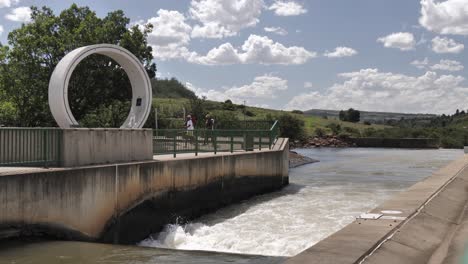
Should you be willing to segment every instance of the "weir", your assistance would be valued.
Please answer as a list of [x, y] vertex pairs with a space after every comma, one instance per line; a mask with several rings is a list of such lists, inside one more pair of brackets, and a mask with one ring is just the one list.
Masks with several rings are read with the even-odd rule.
[[0, 173], [0, 239], [17, 236], [51, 236], [65, 239], [122, 243], [134, 243], [142, 240], [152, 233], [160, 231], [163, 226], [179, 218], [188, 220], [226, 205], [252, 196], [279, 189], [288, 184], [288, 166], [289, 144], [287, 139], [279, 138], [272, 149], [258, 150], [250, 152], [218, 153], [204, 153], [197, 156], [191, 154], [179, 155], [176, 159], [171, 155], [155, 156], [154, 160], [148, 161], [64, 168], [29, 170], [18, 172], [14, 170]]

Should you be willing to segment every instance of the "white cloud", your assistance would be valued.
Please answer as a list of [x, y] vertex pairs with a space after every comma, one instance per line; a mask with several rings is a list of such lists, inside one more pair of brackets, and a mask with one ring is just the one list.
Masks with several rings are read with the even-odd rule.
[[459, 61], [449, 60], [440, 60], [440, 62], [439, 63], [432, 66], [431, 67], [432, 70], [455, 71], [460, 71], [464, 69], [464, 67]]
[[434, 0], [421, 0], [421, 16], [419, 19], [419, 23], [428, 30], [441, 34], [468, 35], [468, 0], [455, 0], [439, 1], [435, 2]]
[[197, 38], [222, 38], [228, 36], [235, 36], [241, 29], [255, 26], [260, 20], [259, 20], [264, 4], [263, 0], [247, 0], [236, 1], [228, 0], [192, 0], [190, 6], [189, 13], [193, 19], [201, 23], [194, 26], [193, 28], [192, 37]]
[[271, 64], [280, 64], [284, 65], [297, 64], [305, 64], [308, 60], [317, 56], [316, 52], [311, 52], [302, 47], [293, 46], [287, 47], [264, 36], [250, 35], [241, 47], [240, 50], [236, 48], [229, 43], [225, 43], [211, 50], [204, 56], [192, 56], [188, 61], [195, 63], [209, 65], [220, 65], [241, 63], [244, 64], [253, 64], [255, 63], [268, 65]]
[[280, 27], [264, 27], [264, 31], [267, 32], [269, 32], [284, 36], [288, 34], [288, 32], [284, 29]]
[[208, 90], [197, 87], [190, 83], [186, 83], [186, 86], [193, 91], [199, 96], [206, 96], [208, 100], [223, 101], [229, 99], [236, 103], [241, 103], [245, 100], [257, 99], [273, 99], [277, 97], [276, 93], [280, 91], [288, 90], [288, 81], [276, 76], [268, 75], [256, 76], [252, 83], [241, 86], [227, 87], [223, 87], [223, 91], [214, 90], [212, 89]]
[[307, 10], [300, 4], [296, 2], [292, 1], [290, 1], [276, 0], [268, 9], [274, 11], [276, 15], [281, 16], [295, 16], [307, 13]]
[[355, 50], [351, 48], [347, 47], [338, 47], [332, 52], [328, 52], [328, 51], [323, 55], [330, 58], [337, 58], [348, 57], [356, 55], [358, 52]]
[[429, 71], [420, 76], [410, 76], [402, 74], [386, 73], [380, 72], [376, 69], [364, 69], [357, 72], [353, 72], [340, 74], [346, 80], [342, 83], [338, 83], [324, 91], [315, 91], [295, 96], [286, 106], [287, 109], [310, 109], [314, 108], [329, 109], [346, 109], [351, 107], [363, 110], [398, 112], [429, 113], [453, 113], [456, 109], [466, 105], [466, 99], [468, 95], [468, 87], [463, 87], [462, 84], [464, 78], [460, 76], [446, 75], [438, 75], [437, 73]]
[[157, 16], [149, 19], [145, 22], [153, 25], [153, 31], [148, 36], [148, 43], [153, 47], [153, 54], [155, 58], [162, 60], [180, 58], [187, 58], [193, 55], [193, 53], [189, 51], [187, 47], [191, 41], [190, 34], [192, 30], [191, 26], [187, 24], [185, 16], [177, 11], [172, 11], [161, 9], [157, 11]]
[[3, 34], [4, 30], [3, 26], [1, 24], [0, 26], [0, 36]]
[[429, 62], [429, 61], [427, 57], [423, 60], [415, 60], [411, 62], [411, 66], [412, 65], [420, 69], [424, 69], [428, 66]]
[[415, 48], [416, 42], [414, 37], [412, 33], [404, 32], [397, 32], [399, 33], [394, 33], [384, 37], [379, 38], [377, 41], [383, 43], [385, 47], [390, 48], [397, 48], [404, 51], [411, 50]]
[[5, 16], [6, 19], [17, 22], [29, 22], [31, 19], [31, 9], [28, 7], [19, 7], [12, 10], [6, 15]]
[[312, 88], [313, 86], [312, 82], [304, 82], [304, 88]]
[[437, 37], [433, 38], [432, 41], [432, 50], [437, 53], [459, 53], [464, 50], [464, 45], [456, 42], [452, 39], [447, 38], [443, 37], [443, 38], [437, 36]]
[[19, 0], [0, 0], [0, 8], [9, 7], [15, 4], [19, 3]]

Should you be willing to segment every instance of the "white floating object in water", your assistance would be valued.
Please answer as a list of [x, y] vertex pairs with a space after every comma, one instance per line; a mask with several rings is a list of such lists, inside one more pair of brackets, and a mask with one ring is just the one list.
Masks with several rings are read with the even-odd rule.
[[383, 217], [383, 214], [369, 213], [364, 213], [359, 216], [359, 219], [369, 219], [374, 220], [379, 219], [382, 215]]
[[402, 214], [402, 211], [394, 210], [382, 210], [381, 213], [384, 214], [392, 214], [390, 215], [397, 214]]

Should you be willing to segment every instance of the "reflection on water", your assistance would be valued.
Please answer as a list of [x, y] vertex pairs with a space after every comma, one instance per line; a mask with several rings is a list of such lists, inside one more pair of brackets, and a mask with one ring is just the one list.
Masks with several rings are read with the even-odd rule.
[[462, 150], [409, 150], [387, 149], [311, 149], [297, 151], [322, 162], [290, 170], [290, 185], [281, 191], [257, 197], [236, 205], [225, 208], [185, 225], [168, 225], [162, 233], [154, 235], [139, 244], [143, 246], [196, 250], [204, 250], [277, 256], [292, 256], [297, 254], [351, 222], [360, 214], [373, 208], [395, 194], [428, 176], [435, 170], [462, 155]]
[[220, 253], [169, 250], [164, 248], [216, 251], [277, 256], [292, 256], [309, 247], [354, 220], [357, 215], [371, 209], [390, 197], [426, 177], [434, 171], [462, 155], [462, 150], [407, 150], [385, 149], [312, 149], [297, 151], [322, 162], [295, 168], [290, 171], [290, 185], [278, 192], [256, 197], [239, 204], [225, 208], [196, 220], [186, 225], [168, 225], [164, 232], [152, 236], [139, 244], [156, 248], [108, 245], [72, 242], [10, 243], [0, 244], [0, 263], [65, 263], [69, 264], [82, 263], [130, 263], [134, 264], [167, 263], [277, 263], [284, 258], [224, 254]]

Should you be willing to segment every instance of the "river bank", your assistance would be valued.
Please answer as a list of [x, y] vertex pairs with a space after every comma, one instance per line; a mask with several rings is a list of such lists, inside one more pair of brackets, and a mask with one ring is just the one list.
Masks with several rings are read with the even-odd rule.
[[319, 162], [319, 160], [313, 159], [309, 157], [302, 155], [294, 151], [290, 151], [289, 155], [289, 168], [295, 168], [304, 165]]

